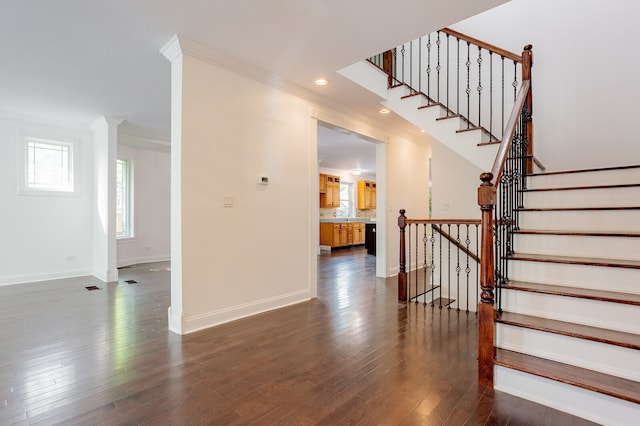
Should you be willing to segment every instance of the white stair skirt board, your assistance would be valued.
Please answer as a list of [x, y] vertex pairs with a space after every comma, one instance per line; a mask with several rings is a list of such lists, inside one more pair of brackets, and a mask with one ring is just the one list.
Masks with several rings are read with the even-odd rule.
[[627, 268], [580, 265], [525, 261], [509, 261], [509, 276], [510, 280], [569, 286], [625, 293], [640, 294], [640, 286], [637, 281], [640, 276], [640, 270]]
[[537, 175], [528, 177], [528, 188], [532, 189], [570, 187], [595, 186], [636, 183], [640, 183], [640, 167], [633, 168], [586, 172], [580, 172], [556, 174]]
[[621, 231], [630, 232], [640, 232], [640, 210], [610, 210], [606, 211], [594, 210], [574, 210], [570, 211], [524, 211], [519, 213], [520, 229], [545, 230], [569, 230], [584, 231], [584, 230], [617, 232]]
[[633, 187], [594, 188], [590, 189], [572, 189], [552, 191], [527, 191], [525, 197], [525, 205], [539, 208], [574, 207], [607, 207], [612, 206], [621, 207], [638, 206], [640, 203], [640, 186]]
[[496, 323], [496, 346], [505, 349], [580, 367], [632, 380], [640, 381], [640, 371], [637, 367], [640, 363], [640, 351], [634, 349], [551, 333], [514, 326], [506, 324]]
[[640, 405], [636, 404], [570, 385], [499, 366], [495, 366], [494, 385], [495, 389], [551, 407], [603, 425], [637, 425], [640, 417]]
[[603, 328], [632, 333], [640, 334], [640, 306], [629, 305], [588, 299], [550, 295], [514, 290], [503, 290], [501, 303], [504, 311], [529, 315]]
[[584, 236], [562, 235], [520, 234], [514, 234], [514, 246], [519, 252], [526, 253], [565, 256], [578, 256], [594, 258], [640, 260], [640, 236], [634, 237]]

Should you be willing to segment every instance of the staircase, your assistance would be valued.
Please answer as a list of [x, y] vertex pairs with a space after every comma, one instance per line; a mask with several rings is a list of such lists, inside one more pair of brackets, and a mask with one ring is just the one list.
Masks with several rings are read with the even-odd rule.
[[[478, 201], [482, 211], [481, 302], [478, 306], [479, 330], [478, 362], [480, 383], [603, 424], [638, 424], [640, 417], [640, 166], [529, 174], [524, 185], [525, 170], [535, 170], [531, 117], [531, 45], [519, 56], [444, 28], [435, 34], [384, 53], [384, 63], [364, 61], [341, 70], [341, 74], [380, 96], [385, 106], [427, 132], [435, 139], [487, 173], [482, 173]], [[497, 81], [511, 83], [514, 96], [495, 118], [491, 115], [505, 99], [504, 87], [486, 100], [485, 87], [496, 89]], [[513, 61], [513, 77], [487, 77], [486, 63], [497, 59], [499, 65], [488, 69], [504, 69], [503, 63]], [[467, 99], [450, 100], [449, 87], [454, 80], [463, 83], [456, 93], [466, 93]], [[455, 57], [462, 45], [463, 79], [458, 78], [461, 61]], [[439, 72], [451, 62], [457, 64], [453, 71]], [[416, 78], [412, 70], [423, 70], [427, 70]], [[463, 113], [478, 104], [477, 112]], [[413, 57], [414, 45], [422, 46]], [[477, 46], [477, 57], [469, 55]]]
[[495, 388], [604, 424], [632, 424], [640, 418], [640, 166], [539, 174], [528, 176], [528, 188], [525, 192], [525, 208], [519, 211], [520, 229], [514, 232], [514, 253], [509, 256], [509, 282], [502, 287], [496, 330]]

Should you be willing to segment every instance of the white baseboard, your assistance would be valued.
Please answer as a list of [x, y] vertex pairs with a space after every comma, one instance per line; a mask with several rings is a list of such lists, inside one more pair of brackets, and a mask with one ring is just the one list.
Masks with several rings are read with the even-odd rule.
[[182, 313], [173, 310], [171, 306], [168, 309], [168, 326], [169, 330], [177, 334], [182, 334]]
[[122, 259], [118, 260], [117, 266], [118, 268], [132, 265], [139, 264], [157, 262], [170, 261], [171, 259], [170, 254], [161, 254], [163, 255], [145, 256], [132, 258]]
[[[309, 288], [305, 290], [286, 294], [231, 307], [226, 308], [214, 311], [182, 318], [182, 327], [178, 327], [175, 322], [180, 319], [170, 317], [169, 322], [171, 330], [180, 334], [186, 334], [201, 330], [225, 323], [264, 312], [303, 302], [311, 299]], [[179, 328], [181, 332], [175, 331]]]
[[0, 277], [0, 286], [36, 282], [46, 281], [92, 275], [92, 271], [81, 269], [76, 270], [71, 270], [49, 273], [29, 274]]

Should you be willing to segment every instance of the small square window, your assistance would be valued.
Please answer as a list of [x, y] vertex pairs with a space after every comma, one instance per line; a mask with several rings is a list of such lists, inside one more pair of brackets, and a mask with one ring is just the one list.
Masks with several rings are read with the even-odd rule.
[[74, 192], [73, 166], [73, 146], [69, 143], [27, 138], [26, 143], [26, 190]]

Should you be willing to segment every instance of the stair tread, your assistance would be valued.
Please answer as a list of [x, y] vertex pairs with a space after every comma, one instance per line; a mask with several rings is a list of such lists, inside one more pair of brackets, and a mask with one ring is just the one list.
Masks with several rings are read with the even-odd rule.
[[583, 173], [613, 170], [622, 170], [629, 169], [640, 168], [640, 165], [629, 165], [625, 166], [621, 166], [609, 167], [586, 169], [582, 169], [559, 171], [539, 173], [534, 173], [527, 175], [531, 177], [540, 176], [544, 176], [562, 174]]
[[639, 350], [640, 350], [640, 335], [630, 333], [561, 321], [545, 318], [514, 313], [505, 311], [498, 316], [497, 321], [501, 323], [573, 337]]
[[595, 258], [551, 255], [520, 253], [515, 253], [507, 257], [511, 260], [517, 260], [532, 261], [550, 263], [575, 264], [595, 266], [628, 268], [635, 269], [640, 269], [640, 261], [636, 260], [607, 259], [603, 258]]
[[622, 378], [579, 367], [504, 349], [496, 348], [496, 364], [541, 377], [572, 385], [639, 404], [640, 404], [640, 382]]
[[616, 237], [640, 237], [640, 232], [629, 232], [607, 231], [595, 231], [587, 230], [589, 231], [563, 230], [533, 230], [522, 229], [514, 231], [514, 233], [519, 234], [544, 235], [555, 235], [578, 236], [593, 236]]
[[495, 364], [538, 376], [554, 380], [635, 403], [640, 404], [640, 382], [622, 378], [591, 370], [512, 351], [496, 348]]
[[640, 295], [637, 294], [614, 292], [597, 289], [591, 289], [567, 286], [517, 281], [512, 280], [508, 284], [504, 284], [503, 288], [507, 289], [547, 294], [570, 297], [582, 298], [603, 301], [635, 305], [640, 307]]
[[529, 188], [521, 190], [524, 192], [534, 192], [553, 191], [576, 190], [601, 189], [631, 188], [640, 187], [640, 183], [631, 183], [627, 184], [620, 184], [602, 185], [572, 186], [562, 187], [540, 188]]

